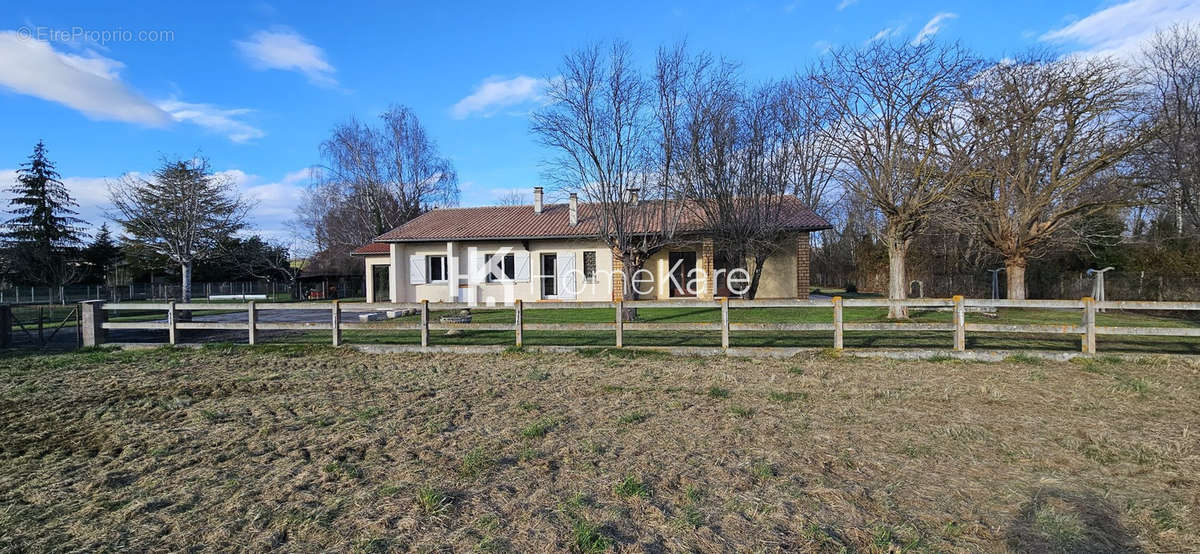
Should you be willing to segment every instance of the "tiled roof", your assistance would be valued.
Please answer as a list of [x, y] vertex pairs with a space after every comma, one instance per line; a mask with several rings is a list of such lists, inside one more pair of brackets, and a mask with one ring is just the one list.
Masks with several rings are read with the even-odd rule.
[[369, 255], [390, 254], [390, 248], [389, 244], [382, 242], [371, 242], [352, 251], [351, 255]]
[[[534, 213], [532, 205], [435, 209], [375, 238], [376, 243], [436, 240], [462, 240], [594, 237], [599, 235], [596, 205], [580, 203], [578, 225], [569, 225], [569, 209], [567, 204], [545, 204], [542, 214]], [[794, 197], [788, 197], [788, 204], [785, 208], [786, 229], [792, 231], [810, 231], [830, 228], [829, 223], [805, 207]], [[677, 231], [694, 232], [703, 228], [699, 218], [693, 215], [685, 215], [678, 224]], [[644, 201], [642, 206], [649, 206], [652, 201]], [[355, 254], [372, 244], [355, 250]]]

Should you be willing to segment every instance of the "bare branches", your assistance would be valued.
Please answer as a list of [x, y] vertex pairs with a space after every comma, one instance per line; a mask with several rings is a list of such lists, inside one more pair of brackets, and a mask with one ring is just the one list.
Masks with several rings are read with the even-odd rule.
[[1153, 121], [1151, 138], [1139, 154], [1143, 167], [1143, 174], [1157, 190], [1168, 211], [1174, 212], [1176, 233], [1183, 234], [1185, 220], [1193, 228], [1200, 226], [1200, 27], [1195, 24], [1179, 24], [1158, 33], [1147, 46], [1142, 58], [1146, 89], [1144, 111]]
[[458, 204], [457, 176], [451, 161], [441, 156], [435, 143], [412, 111], [404, 106], [394, 106], [380, 116], [383, 125], [371, 126], [353, 118], [335, 127], [320, 149], [325, 164], [316, 175], [318, 183], [309, 189], [297, 212], [302, 225], [311, 232], [319, 250], [347, 252], [437, 206], [452, 206]]
[[[652, 84], [635, 68], [628, 45], [618, 42], [606, 48], [595, 44], [563, 57], [560, 79], [552, 80], [546, 93], [551, 103], [532, 117], [532, 132], [555, 154], [546, 164], [545, 176], [564, 190], [578, 191], [589, 204], [591, 212], [580, 216], [594, 218], [602, 239], [620, 255], [627, 273], [637, 270], [648, 257], [672, 241], [681, 208], [669, 187], [675, 159], [672, 148], [679, 83], [669, 55], [662, 55]], [[632, 287], [624, 287], [626, 298], [632, 298]]]
[[[909, 41], [874, 41], [858, 49], [837, 49], [822, 65], [814, 80], [823, 88], [840, 125], [828, 138], [836, 143], [846, 185], [880, 212], [886, 222], [879, 236], [889, 246], [890, 269], [889, 298], [901, 299], [906, 296], [904, 261], [909, 243], [927, 224], [934, 211], [945, 204], [966, 179], [967, 169], [954, 157], [950, 156], [944, 143], [953, 119], [953, 110], [960, 97], [959, 87], [970, 79], [979, 67], [979, 61], [960, 46], [926, 41], [916, 44]], [[906, 317], [905, 309], [895, 305], [890, 311], [892, 317]]]
[[1010, 298], [1025, 298], [1024, 271], [1029, 258], [1040, 256], [1079, 219], [1126, 204], [1131, 183], [1117, 170], [1128, 155], [1145, 142], [1136, 118], [1137, 93], [1130, 73], [1115, 60], [1071, 57], [1054, 60], [1033, 58], [993, 65], [966, 88], [964, 124], [956, 136], [958, 143], [972, 146], [959, 148], [974, 170], [967, 186], [963, 189], [956, 212], [979, 233], [984, 243], [1006, 259]]

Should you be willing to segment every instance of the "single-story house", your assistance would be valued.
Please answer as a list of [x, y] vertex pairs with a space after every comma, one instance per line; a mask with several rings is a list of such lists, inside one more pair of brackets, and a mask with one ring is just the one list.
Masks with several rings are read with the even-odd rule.
[[[622, 298], [625, 283], [620, 260], [600, 237], [595, 206], [578, 202], [574, 194], [567, 204], [543, 204], [542, 187], [535, 187], [533, 205], [435, 209], [383, 234], [353, 252], [365, 265], [367, 301], [508, 303], [517, 298], [523, 301], [612, 301]], [[654, 254], [630, 281], [640, 299], [696, 298], [707, 299], [727, 295], [748, 283], [749, 264], [726, 260], [696, 222], [684, 218], [676, 227], [676, 243]], [[795, 200], [789, 201], [784, 212], [786, 234], [780, 252], [765, 260], [757, 298], [807, 298], [809, 288], [810, 232], [830, 228], [830, 224]]]

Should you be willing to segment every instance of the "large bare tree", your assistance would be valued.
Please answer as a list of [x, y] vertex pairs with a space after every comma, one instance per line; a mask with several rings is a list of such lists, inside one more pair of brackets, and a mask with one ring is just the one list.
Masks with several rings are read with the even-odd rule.
[[347, 253], [377, 236], [412, 219], [433, 207], [457, 205], [459, 195], [456, 172], [451, 161], [440, 154], [436, 144], [412, 110], [404, 106], [394, 106], [380, 116], [381, 125], [373, 126], [353, 118], [335, 127], [330, 137], [321, 144], [322, 167], [313, 172], [317, 182], [309, 189], [297, 210], [298, 218], [320, 251]]
[[772, 255], [782, 250], [786, 233], [786, 211], [798, 201], [789, 194], [794, 186], [791, 163], [798, 150], [791, 148], [792, 135], [786, 124], [794, 123], [786, 112], [785, 98], [789, 90], [775, 83], [751, 89], [742, 84], [735, 64], [701, 54], [685, 58], [683, 118], [677, 149], [680, 159], [675, 179], [694, 216], [713, 237], [715, 249], [725, 266], [752, 268], [746, 296], [753, 298], [757, 293], [765, 261]]
[[1177, 25], [1161, 31], [1147, 44], [1141, 60], [1145, 71], [1145, 111], [1153, 120], [1151, 139], [1139, 154], [1146, 175], [1156, 187], [1174, 217], [1176, 233], [1183, 234], [1186, 221], [1193, 228], [1200, 227], [1200, 25], [1191, 23]]
[[671, 191], [671, 178], [677, 158], [673, 148], [677, 124], [681, 77], [668, 51], [660, 52], [655, 78], [649, 79], [636, 68], [627, 44], [619, 42], [607, 46], [591, 45], [563, 57], [559, 79], [552, 79], [546, 93], [549, 103], [532, 116], [532, 132], [553, 154], [546, 164], [546, 176], [562, 190], [578, 191], [588, 204], [581, 218], [593, 218], [601, 238], [621, 260], [623, 276], [622, 296], [627, 300], [637, 299], [632, 277], [652, 255], [673, 241], [682, 205]]
[[[963, 84], [975, 74], [980, 64], [976, 58], [958, 45], [927, 41], [895, 41], [877, 40], [860, 47], [835, 50], [824, 60], [815, 78], [828, 96], [839, 121], [839, 132], [833, 136], [848, 188], [880, 212], [884, 224], [877, 231], [889, 254], [889, 300], [905, 299], [907, 290], [905, 258], [912, 240], [925, 227], [935, 211], [942, 207], [964, 182], [967, 171], [955, 157], [949, 155], [944, 143]], [[890, 318], [907, 318], [907, 310], [894, 302], [889, 309]]]
[[148, 179], [130, 173], [109, 184], [109, 197], [114, 209], [113, 219], [124, 227], [124, 240], [139, 249], [166, 257], [181, 268], [181, 300], [188, 303], [191, 299], [192, 270], [194, 262], [213, 255], [222, 240], [242, 229], [251, 204], [241, 197], [232, 178], [212, 172], [208, 159], [198, 157], [188, 160], [164, 160]]
[[1135, 120], [1137, 94], [1131, 74], [1116, 60], [1087, 57], [1047, 58], [1035, 55], [1016, 61], [1006, 61], [991, 66], [965, 88], [967, 110], [957, 137], [972, 144], [959, 150], [974, 169], [957, 205], [954, 220], [971, 224], [986, 246], [1004, 258], [1009, 299], [1026, 298], [1025, 271], [1030, 259], [1042, 255], [1066, 234], [1073, 241], [1079, 240], [1077, 223], [1091, 215], [1121, 205], [1133, 196], [1126, 187], [1131, 182], [1115, 170], [1143, 141]]

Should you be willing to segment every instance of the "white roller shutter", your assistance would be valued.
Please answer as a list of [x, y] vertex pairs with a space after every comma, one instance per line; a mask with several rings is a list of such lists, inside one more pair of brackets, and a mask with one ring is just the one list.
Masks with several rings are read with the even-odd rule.
[[426, 283], [425, 270], [425, 257], [420, 255], [409, 255], [409, 284], [422, 284]]
[[515, 268], [514, 275], [514, 280], [518, 282], [530, 282], [530, 255], [528, 251], [513, 251]]
[[556, 278], [557, 298], [567, 300], [572, 300], [576, 298], [577, 290], [577, 282], [575, 252], [558, 252], [556, 255]]

